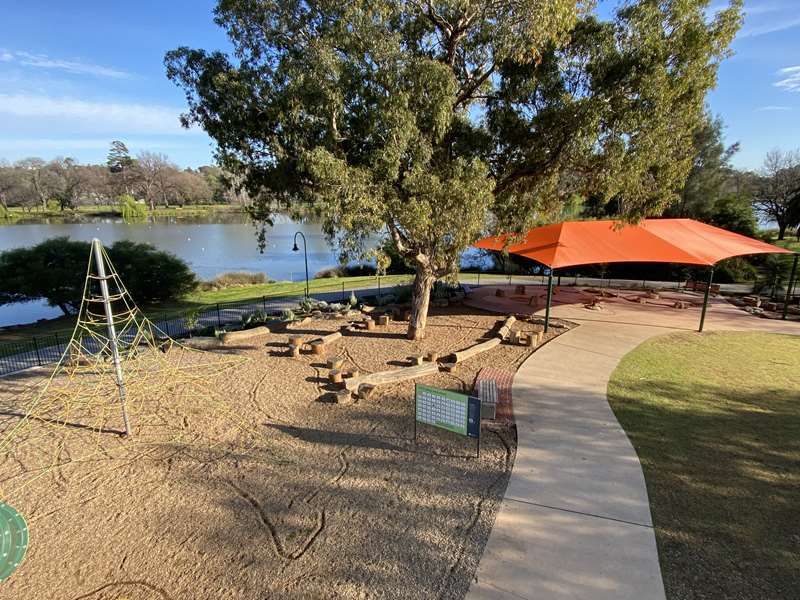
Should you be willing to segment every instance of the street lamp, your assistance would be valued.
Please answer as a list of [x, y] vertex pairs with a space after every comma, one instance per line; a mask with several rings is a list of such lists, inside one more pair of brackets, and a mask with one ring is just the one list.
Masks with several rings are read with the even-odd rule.
[[294, 252], [300, 251], [297, 242], [297, 237], [298, 235], [302, 237], [304, 246], [303, 248], [304, 252], [305, 264], [305, 295], [307, 299], [309, 296], [309, 281], [308, 270], [307, 247], [306, 238], [302, 232], [299, 231], [295, 233], [294, 240], [294, 244], [292, 250]]

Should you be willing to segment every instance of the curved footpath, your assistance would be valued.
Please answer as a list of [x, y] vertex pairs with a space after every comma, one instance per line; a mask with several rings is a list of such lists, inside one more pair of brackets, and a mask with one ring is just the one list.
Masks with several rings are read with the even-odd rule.
[[[468, 599], [591, 600], [663, 600], [665, 596], [645, 482], [639, 458], [608, 404], [606, 393], [609, 378], [622, 357], [648, 338], [673, 331], [696, 328], [697, 311], [668, 311], [645, 306], [615, 304], [600, 312], [585, 311], [578, 302], [555, 307], [553, 315], [576, 322], [579, 326], [556, 338], [534, 353], [518, 370], [513, 385], [514, 409], [518, 435], [518, 448], [509, 484], [469, 594]], [[800, 334], [800, 323], [778, 322], [754, 318], [717, 299], [707, 319], [707, 329], [745, 329]], [[520, 306], [486, 293], [470, 300], [471, 305], [501, 312], [520, 312]]]

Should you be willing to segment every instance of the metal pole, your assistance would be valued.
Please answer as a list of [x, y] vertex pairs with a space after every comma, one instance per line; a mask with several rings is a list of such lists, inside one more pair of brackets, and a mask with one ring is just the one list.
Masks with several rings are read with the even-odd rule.
[[788, 309], [791, 298], [792, 288], [793, 288], [797, 272], [798, 262], [799, 257], [800, 259], [800, 254], [795, 254], [794, 256], [793, 263], [789, 280], [787, 284], [786, 294], [784, 304], [782, 315], [782, 319], [785, 320], [787, 319]]
[[698, 332], [702, 332], [703, 330], [708, 304], [709, 295], [713, 280], [714, 268], [712, 265], [709, 270], [709, 275], [704, 295], [704, 298]]
[[113, 362], [115, 371], [115, 377], [120, 399], [121, 411], [126, 435], [130, 436], [131, 432], [126, 406], [126, 392], [122, 369], [117, 337], [111, 306], [110, 297], [102, 252], [102, 246], [100, 240], [95, 238], [92, 242], [93, 251], [102, 295]]
[[309, 277], [308, 270], [307, 247], [307, 242], [304, 234], [300, 230], [294, 234], [294, 242], [293, 251], [298, 251], [299, 249], [297, 242], [297, 236], [299, 235], [303, 240], [304, 247], [303, 248], [304, 253], [305, 273], [305, 297], [308, 298], [309, 296]]
[[35, 335], [32, 339], [37, 359], [38, 366], [42, 366], [42, 362], [39, 347]]
[[553, 269], [551, 268], [548, 275], [547, 294], [546, 311], [544, 327], [544, 333], [548, 332], [549, 328], [550, 313], [551, 307], [553, 288]]

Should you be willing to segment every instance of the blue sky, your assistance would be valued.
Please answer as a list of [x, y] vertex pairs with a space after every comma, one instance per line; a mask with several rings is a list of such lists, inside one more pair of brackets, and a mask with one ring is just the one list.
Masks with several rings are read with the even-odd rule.
[[[184, 106], [182, 92], [164, 77], [163, 56], [166, 50], [182, 45], [212, 49], [229, 47], [224, 34], [212, 21], [213, 0], [140, 1], [133, 3], [85, 1], [71, 3], [36, 0], [6, 3], [0, 23], [0, 159], [14, 160], [35, 155], [48, 159], [57, 156], [72, 156], [83, 162], [103, 162], [111, 139], [123, 139], [134, 153], [146, 149], [165, 153], [181, 166], [197, 166], [211, 162], [212, 143], [202, 131], [181, 129], [177, 119]], [[736, 54], [721, 66], [718, 87], [707, 98], [714, 113], [723, 117], [728, 144], [739, 140], [742, 149], [732, 162], [741, 168], [758, 168], [766, 151], [777, 146], [786, 150], [800, 147], [800, 0], [746, 0], [747, 21], [733, 45]], [[600, 0], [598, 10], [607, 15], [617, 0]], [[726, 4], [722, 0], [712, 0], [711, 11]]]

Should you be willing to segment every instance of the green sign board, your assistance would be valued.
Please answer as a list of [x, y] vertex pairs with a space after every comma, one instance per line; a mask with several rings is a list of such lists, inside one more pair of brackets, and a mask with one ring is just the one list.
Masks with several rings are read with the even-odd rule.
[[4, 580], [12, 574], [23, 560], [28, 546], [28, 529], [24, 518], [10, 505], [0, 502], [0, 581]]
[[464, 394], [417, 384], [415, 395], [415, 417], [416, 421], [451, 431], [468, 437], [478, 437], [480, 424], [480, 403], [478, 399]]

